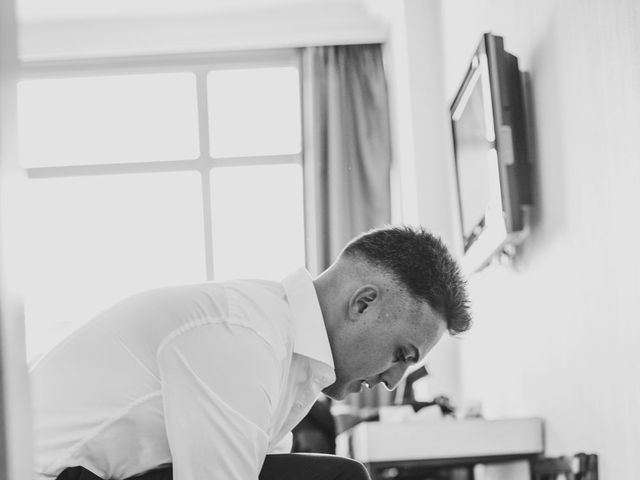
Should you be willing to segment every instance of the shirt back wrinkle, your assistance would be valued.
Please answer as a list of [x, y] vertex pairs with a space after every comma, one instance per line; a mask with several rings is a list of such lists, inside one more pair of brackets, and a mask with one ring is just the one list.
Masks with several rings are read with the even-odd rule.
[[57, 465], [64, 464], [64, 459], [71, 457], [76, 456], [79, 451], [93, 439], [119, 420], [127, 416], [125, 415], [138, 406], [157, 397], [161, 397], [161, 392], [159, 388], [157, 391], [151, 392], [144, 395], [133, 400], [115, 412], [94, 428], [88, 432], [86, 436], [82, 437], [78, 442], [67, 450], [64, 455], [52, 462], [52, 465]]

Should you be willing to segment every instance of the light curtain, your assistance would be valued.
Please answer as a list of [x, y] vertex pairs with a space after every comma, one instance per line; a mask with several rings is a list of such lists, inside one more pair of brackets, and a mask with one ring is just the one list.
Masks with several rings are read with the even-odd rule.
[[[383, 65], [382, 48], [380, 44], [314, 47], [306, 49], [303, 56], [304, 140], [305, 193], [308, 266], [312, 273], [317, 273], [328, 267], [351, 238], [370, 229], [390, 222], [390, 183], [391, 149], [387, 86]], [[379, 387], [349, 400], [352, 405], [366, 407], [389, 403], [390, 393]]]

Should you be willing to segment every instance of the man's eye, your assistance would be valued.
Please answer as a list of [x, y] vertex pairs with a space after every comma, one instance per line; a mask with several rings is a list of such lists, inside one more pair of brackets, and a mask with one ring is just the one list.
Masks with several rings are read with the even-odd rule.
[[395, 363], [399, 362], [406, 363], [406, 357], [404, 353], [403, 352], [399, 352], [396, 356], [394, 360]]

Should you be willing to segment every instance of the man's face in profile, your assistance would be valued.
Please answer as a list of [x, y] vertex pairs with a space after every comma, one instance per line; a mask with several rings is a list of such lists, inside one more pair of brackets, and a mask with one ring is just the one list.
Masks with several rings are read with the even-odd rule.
[[442, 316], [436, 312], [424, 301], [418, 301], [406, 295], [399, 295], [391, 291], [382, 291], [375, 295], [369, 295], [368, 300], [363, 302], [356, 313], [344, 321], [332, 344], [336, 375], [336, 381], [322, 391], [329, 397], [340, 400], [345, 398], [348, 394], [359, 392], [364, 387], [372, 387], [379, 383], [384, 383], [389, 390], [396, 387], [409, 367], [423, 361], [425, 357], [442, 336], [447, 326]]

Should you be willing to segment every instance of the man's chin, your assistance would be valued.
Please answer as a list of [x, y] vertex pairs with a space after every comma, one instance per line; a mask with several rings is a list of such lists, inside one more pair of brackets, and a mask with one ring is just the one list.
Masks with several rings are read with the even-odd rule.
[[340, 401], [345, 399], [349, 392], [343, 387], [342, 388], [335, 383], [331, 385], [322, 390], [322, 393], [331, 399]]

